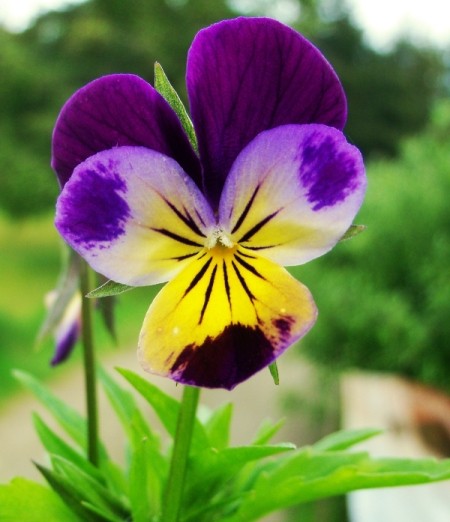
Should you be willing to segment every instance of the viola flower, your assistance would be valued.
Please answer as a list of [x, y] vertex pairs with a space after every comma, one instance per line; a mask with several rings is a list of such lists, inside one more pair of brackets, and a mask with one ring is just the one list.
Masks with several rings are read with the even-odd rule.
[[345, 233], [362, 203], [366, 182], [360, 151], [348, 143], [341, 131], [346, 119], [346, 99], [337, 76], [320, 52], [299, 34], [280, 23], [266, 18], [240, 18], [221, 22], [199, 32], [190, 48], [187, 65], [187, 92], [199, 149], [197, 157], [174, 111], [152, 86], [134, 75], [113, 75], [97, 79], [74, 94], [61, 111], [53, 136], [53, 164], [63, 188], [57, 204], [56, 225], [62, 236], [95, 270], [115, 281], [136, 287], [169, 281], [154, 299], [145, 318], [139, 341], [139, 357], [146, 370], [194, 386], [231, 388], [271, 363], [315, 324], [317, 312], [311, 293], [282, 267], [305, 263], [329, 251]]

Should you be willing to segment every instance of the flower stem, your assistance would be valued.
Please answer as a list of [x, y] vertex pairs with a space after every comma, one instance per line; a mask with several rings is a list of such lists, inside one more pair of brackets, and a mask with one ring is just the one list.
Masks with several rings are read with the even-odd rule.
[[178, 418], [177, 426], [167, 486], [165, 493], [165, 500], [161, 520], [165, 522], [177, 522], [179, 518], [185, 475], [195, 421], [200, 392], [200, 388], [185, 386]]
[[80, 285], [80, 289], [82, 296], [82, 337], [84, 364], [85, 391], [86, 401], [87, 423], [87, 455], [90, 462], [97, 467], [98, 464], [98, 417], [97, 404], [96, 373], [93, 338], [92, 315], [92, 300], [85, 297], [91, 289], [90, 278], [90, 270], [86, 262], [81, 261]]

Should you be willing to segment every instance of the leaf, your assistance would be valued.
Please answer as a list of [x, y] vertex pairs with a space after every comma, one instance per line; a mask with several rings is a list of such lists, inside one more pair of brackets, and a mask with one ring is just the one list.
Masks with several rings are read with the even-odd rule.
[[[279, 444], [270, 446], [245, 446], [228, 448], [218, 451], [212, 448], [192, 456], [185, 485], [184, 502], [185, 507], [183, 511], [190, 519], [191, 511], [206, 510], [211, 499], [223, 506], [222, 497], [237, 497], [234, 488], [239, 489], [239, 485], [242, 481], [247, 482], [251, 470], [246, 469], [252, 462], [259, 466], [259, 461], [293, 450], [294, 446], [290, 444]], [[239, 497], [241, 492], [236, 492]], [[232, 488], [230, 492], [230, 483]]]
[[362, 232], [367, 228], [365, 225], [353, 225], [355, 224], [351, 225], [340, 239], [339, 241], [345, 241], [353, 238], [358, 235]]
[[86, 435], [87, 431], [86, 422], [79, 413], [54, 395], [49, 391], [36, 379], [30, 375], [19, 370], [15, 370], [14, 375], [23, 385], [29, 389], [46, 408], [50, 411], [61, 426], [81, 448], [86, 449]]
[[252, 445], [264, 445], [268, 443], [281, 428], [284, 425], [285, 421], [283, 418], [275, 423], [267, 419], [261, 424], [252, 442]]
[[208, 420], [204, 424], [205, 429], [210, 442], [211, 447], [220, 450], [225, 449], [229, 444], [231, 423], [233, 411], [233, 404], [228, 403], [212, 412]]
[[78, 450], [73, 448], [47, 426], [38, 414], [34, 413], [33, 416], [33, 420], [36, 431], [44, 447], [50, 455], [51, 454], [56, 455], [69, 461], [89, 475], [97, 480], [101, 480], [102, 476], [100, 470], [89, 462]]
[[[78, 517], [75, 519], [85, 522], [109, 522], [108, 520], [93, 513], [84, 507], [71, 486], [70, 482], [53, 471], [38, 464], [35, 464], [37, 468], [45, 478], [55, 492], [72, 512], [72, 513]], [[47, 516], [42, 520], [48, 520]]]
[[[75, 442], [85, 451], [87, 447], [87, 425], [86, 421], [79, 413], [49, 391], [36, 379], [30, 375], [19, 370], [14, 370], [14, 375], [23, 385], [29, 389], [52, 414], [58, 423]], [[99, 441], [98, 443], [100, 460], [102, 464], [110, 462], [104, 445]]]
[[78, 291], [79, 283], [79, 278], [81, 266], [81, 259], [77, 253], [70, 249], [65, 249], [68, 253], [67, 258], [64, 263], [61, 275], [59, 281], [55, 290], [56, 294], [56, 298], [50, 307], [38, 333], [36, 341], [38, 344], [50, 335], [61, 321], [66, 309], [74, 294]]
[[348, 430], [342, 430], [326, 436], [316, 443], [313, 446], [316, 451], [335, 451], [348, 449], [352, 446], [382, 433], [382, 430], [369, 428], [368, 429]]
[[198, 146], [196, 134], [191, 120], [180, 98], [168, 79], [161, 65], [157, 62], [155, 62], [154, 70], [155, 80], [155, 89], [162, 95], [177, 115], [194, 151], [198, 154]]
[[3, 522], [36, 522], [49, 521], [81, 522], [84, 520], [71, 511], [62, 501], [54, 491], [47, 487], [24, 478], [14, 478], [9, 484], [4, 485], [0, 485], [0, 520]]
[[[116, 369], [148, 402], [158, 416], [165, 428], [173, 439], [175, 435], [180, 405], [178, 401], [163, 392], [157, 387], [133, 372], [123, 368]], [[208, 438], [201, 423], [196, 419], [192, 440], [192, 451], [199, 451], [203, 450], [209, 446]]]
[[134, 450], [131, 457], [131, 462], [129, 476], [129, 493], [133, 522], [147, 522], [160, 513], [162, 502], [163, 486], [166, 482], [168, 463], [166, 460], [163, 467], [158, 463], [159, 459], [155, 459], [155, 452], [148, 440], [149, 439], [143, 438], [138, 445], [134, 445]]
[[60, 477], [68, 481], [74, 497], [78, 499], [80, 503], [88, 503], [102, 511], [101, 514], [111, 522], [121, 522], [129, 516], [128, 506], [124, 505], [123, 499], [113, 494], [102, 484], [79, 468], [71, 462], [58, 456], [51, 456], [51, 460], [54, 468], [54, 472]]
[[310, 448], [306, 448], [281, 457], [277, 465], [273, 465], [261, 470], [258, 479], [245, 497], [236, 513], [228, 517], [223, 517], [223, 522], [231, 522], [259, 520], [268, 513], [303, 503], [327, 497], [343, 494], [360, 489], [419, 484], [443, 480], [450, 478], [450, 461], [393, 459], [373, 459], [366, 453], [330, 452], [318, 452]]
[[85, 297], [92, 298], [102, 298], [106, 297], [119, 295], [125, 292], [132, 290], [137, 287], [130, 286], [123, 284], [110, 280], [109, 280], [97, 288], [89, 292]]

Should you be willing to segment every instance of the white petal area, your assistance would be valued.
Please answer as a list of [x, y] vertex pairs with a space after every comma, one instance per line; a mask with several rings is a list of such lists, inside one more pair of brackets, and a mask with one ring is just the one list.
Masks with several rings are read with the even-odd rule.
[[125, 146], [103, 151], [89, 158], [77, 167], [62, 191], [57, 203], [56, 226], [63, 237], [96, 271], [115, 281], [134, 286], [149, 285], [166, 281], [180, 271], [204, 246], [208, 233], [215, 224], [210, 206], [194, 182], [173, 159], [150, 149]]
[[329, 251], [349, 228], [362, 203], [366, 187], [365, 171], [361, 155], [357, 148], [349, 144], [341, 132], [325, 125], [312, 124], [308, 125], [285, 125], [259, 134], [238, 156], [226, 181], [220, 202], [219, 215], [220, 226], [230, 235], [231, 240], [272, 260], [285, 266], [302, 264]]

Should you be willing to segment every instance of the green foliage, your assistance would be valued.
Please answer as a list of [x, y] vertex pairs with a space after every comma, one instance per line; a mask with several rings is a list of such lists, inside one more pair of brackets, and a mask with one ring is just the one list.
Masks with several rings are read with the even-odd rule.
[[[426, 483], [450, 478], [450, 461], [387, 459], [374, 459], [365, 453], [349, 451], [356, 444], [377, 434], [377, 430], [363, 430], [340, 432], [327, 437], [311, 447], [297, 448], [290, 444], [269, 444], [269, 438], [278, 429], [276, 425], [263, 427], [250, 446], [229, 447], [228, 442], [232, 410], [229, 404], [201, 419], [197, 418], [187, 471], [180, 522], [250, 522], [278, 510], [357, 489]], [[171, 445], [162, 445], [159, 436], [143, 416], [132, 393], [121, 386], [105, 372], [100, 372], [102, 385], [125, 431], [128, 458], [123, 470], [112, 462], [103, 446], [99, 468], [90, 464], [84, 455], [84, 442], [81, 437], [85, 421], [30, 376], [20, 375], [21, 379], [47, 407], [72, 440], [68, 442], [58, 435], [39, 417], [35, 416], [35, 425], [42, 443], [49, 454], [49, 466], [36, 465], [50, 486], [45, 487], [23, 479], [14, 479], [10, 484], [0, 486], [0, 519], [7, 521], [35, 522], [45, 520], [104, 522], [159, 522], [171, 455]], [[174, 419], [180, 407], [179, 403], [137, 375], [127, 370], [119, 370], [132, 387], [149, 402], [171, 439], [174, 432]]]
[[450, 277], [448, 267], [450, 255], [450, 208], [448, 204], [448, 195], [450, 191], [450, 157], [448, 153], [448, 137], [450, 129], [450, 107], [447, 102], [436, 106], [434, 123], [424, 135], [411, 139], [403, 145], [400, 159], [394, 162], [380, 161], [369, 165], [369, 184], [367, 198], [357, 219], [367, 225], [367, 230], [353, 241], [340, 244], [325, 258], [294, 270], [295, 274], [311, 288], [320, 311], [318, 323], [308, 336], [304, 346], [309, 357], [334, 368], [358, 368], [399, 373], [449, 390], [448, 371], [450, 363], [450, 334], [449, 313]]
[[72, 511], [64, 503], [55, 491], [35, 482], [22, 478], [16, 478], [7, 485], [0, 485], [0, 519], [3, 522], [41, 522], [45, 520], [51, 521], [80, 522], [80, 518]]

